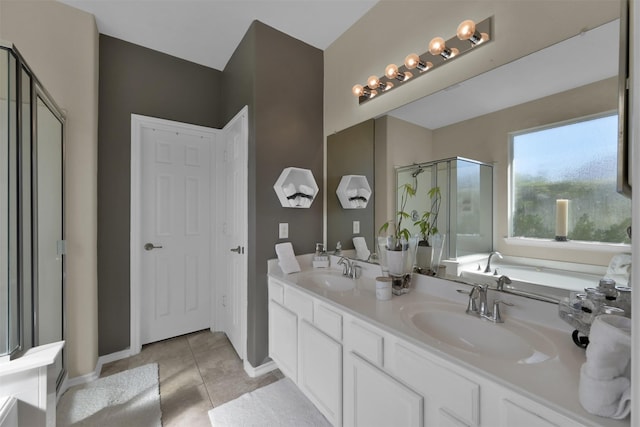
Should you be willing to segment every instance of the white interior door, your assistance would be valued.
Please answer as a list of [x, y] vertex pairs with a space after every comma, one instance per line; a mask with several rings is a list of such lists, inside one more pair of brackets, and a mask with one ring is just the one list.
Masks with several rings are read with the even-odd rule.
[[214, 140], [214, 134], [200, 132], [183, 127], [157, 126], [144, 126], [141, 130], [140, 236], [139, 253], [141, 275], [140, 286], [140, 344], [152, 342], [210, 327], [211, 311], [210, 297], [211, 293], [211, 208], [210, 204], [211, 168], [211, 152]]
[[248, 139], [247, 110], [245, 106], [224, 128], [222, 133], [225, 144], [225, 196], [224, 211], [225, 223], [223, 227], [225, 247], [222, 251], [226, 273], [226, 279], [221, 287], [219, 298], [222, 311], [221, 326], [241, 359], [246, 360], [247, 264], [247, 256], [246, 252], [248, 219], [247, 208], [247, 197], [248, 191], [247, 184], [248, 166], [247, 149]]

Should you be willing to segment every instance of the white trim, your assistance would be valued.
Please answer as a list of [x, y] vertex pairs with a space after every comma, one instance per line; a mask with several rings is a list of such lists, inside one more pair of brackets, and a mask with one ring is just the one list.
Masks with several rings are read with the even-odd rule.
[[245, 371], [250, 377], [254, 378], [268, 373], [278, 369], [278, 366], [272, 360], [257, 367], [253, 367], [247, 360], [244, 360], [243, 366]]
[[87, 374], [69, 379], [68, 375], [66, 373], [60, 388], [57, 393], [57, 399], [59, 399], [69, 388], [91, 382], [99, 378], [100, 376], [103, 365], [132, 356], [130, 349], [126, 349], [118, 352], [98, 357], [95, 370]]
[[549, 239], [541, 239], [521, 237], [504, 237], [504, 244], [522, 247], [543, 247], [551, 249], [564, 249], [576, 251], [592, 252], [611, 253], [631, 252], [631, 246], [628, 244], [621, 244], [594, 242], [578, 241], [572, 241], [560, 242]]
[[[246, 249], [243, 255], [244, 265], [244, 284], [240, 291], [240, 308], [241, 330], [240, 335], [241, 347], [239, 356], [246, 364], [247, 354], [247, 345], [248, 335], [247, 331], [248, 307], [248, 202], [245, 202], [245, 208], [242, 214], [242, 220], [245, 224], [245, 231], [241, 245]], [[248, 106], [246, 105], [223, 127], [223, 132], [226, 131], [229, 125], [240, 119], [242, 120], [242, 127], [244, 148], [243, 150], [245, 158], [244, 159], [245, 186], [248, 191], [248, 122]], [[228, 141], [224, 141], [226, 151]]]
[[211, 128], [135, 114], [131, 114], [131, 173], [130, 244], [130, 345], [129, 350], [131, 356], [140, 353], [142, 345], [140, 335], [140, 290], [141, 274], [139, 250], [142, 240], [140, 225], [139, 221], [141, 209], [140, 201], [141, 197], [141, 175], [142, 171], [141, 134], [141, 129], [146, 126], [172, 131], [176, 129], [188, 134], [210, 134], [216, 137], [220, 130]]

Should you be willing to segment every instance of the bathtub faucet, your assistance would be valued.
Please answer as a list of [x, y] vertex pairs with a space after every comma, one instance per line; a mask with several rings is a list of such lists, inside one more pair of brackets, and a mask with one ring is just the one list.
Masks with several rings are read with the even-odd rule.
[[506, 284], [510, 284], [512, 283], [511, 279], [507, 276], [506, 275], [502, 275], [496, 280], [497, 284], [496, 288], [497, 290], [502, 291], [504, 290], [504, 285]]
[[491, 268], [490, 263], [491, 263], [491, 259], [493, 255], [497, 255], [500, 259], [503, 259], [503, 257], [501, 253], [497, 251], [493, 251], [495, 252], [491, 252], [488, 258], [487, 264], [485, 269], [484, 270], [485, 273], [487, 273], [491, 272]]

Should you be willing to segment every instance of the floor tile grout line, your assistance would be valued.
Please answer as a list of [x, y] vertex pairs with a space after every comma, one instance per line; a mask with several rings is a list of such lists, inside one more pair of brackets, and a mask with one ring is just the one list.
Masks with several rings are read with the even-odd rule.
[[204, 378], [201, 371], [200, 366], [196, 357], [192, 345], [191, 347], [191, 342], [187, 338], [187, 343], [191, 352], [194, 361], [203, 385], [210, 403], [212, 409], [214, 407], [213, 402]]

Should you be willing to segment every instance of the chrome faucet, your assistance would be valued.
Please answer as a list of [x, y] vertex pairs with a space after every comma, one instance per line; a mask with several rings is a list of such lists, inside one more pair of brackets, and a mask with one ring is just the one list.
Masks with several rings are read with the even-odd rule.
[[504, 289], [504, 285], [506, 284], [510, 284], [512, 283], [511, 279], [507, 276], [505, 275], [501, 275], [497, 280], [496, 290], [501, 291], [505, 290]]
[[466, 313], [486, 319], [496, 323], [503, 323], [504, 321], [501, 316], [499, 306], [502, 304], [512, 306], [513, 304], [500, 300], [495, 300], [493, 303], [493, 310], [489, 312], [487, 301], [487, 291], [488, 287], [487, 283], [482, 285], [474, 285], [471, 291], [458, 290], [458, 292], [469, 294], [469, 299], [466, 311]]
[[484, 284], [485, 285], [474, 285], [471, 291], [458, 290], [458, 292], [464, 293], [469, 295], [468, 306], [467, 304], [466, 314], [481, 315], [486, 315], [487, 311], [487, 301], [486, 296], [488, 285]]
[[342, 256], [339, 260], [337, 264], [343, 266], [343, 276], [349, 277], [353, 279], [357, 279], [359, 277], [358, 270], [362, 268], [362, 267], [358, 265], [353, 261], [347, 258]]
[[496, 255], [501, 259], [503, 259], [503, 257], [501, 253], [497, 251], [492, 251], [494, 252], [491, 252], [488, 258], [487, 264], [485, 270], [484, 268], [484, 273], [492, 272], [491, 271], [491, 267], [490, 265], [492, 256], [495, 255]]

